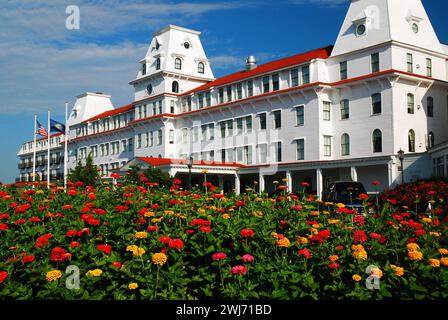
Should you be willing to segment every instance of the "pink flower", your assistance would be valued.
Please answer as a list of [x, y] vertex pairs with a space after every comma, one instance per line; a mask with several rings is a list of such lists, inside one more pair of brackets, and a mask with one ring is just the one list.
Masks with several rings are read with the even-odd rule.
[[232, 267], [232, 274], [238, 274], [243, 275], [247, 273], [247, 269], [246, 267], [241, 265], [237, 265], [237, 266]]
[[227, 255], [225, 253], [221, 252], [217, 253], [216, 253], [212, 255], [212, 260], [217, 261], [226, 259]]
[[246, 254], [242, 256], [242, 258], [243, 262], [248, 263], [253, 261], [254, 259], [254, 257], [253, 256], [249, 254]]

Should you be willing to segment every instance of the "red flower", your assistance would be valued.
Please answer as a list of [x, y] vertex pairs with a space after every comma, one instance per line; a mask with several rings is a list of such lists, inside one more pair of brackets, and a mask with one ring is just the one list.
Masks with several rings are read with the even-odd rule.
[[41, 222], [41, 219], [37, 217], [31, 217], [33, 218], [29, 218], [28, 221], [31, 222]]
[[377, 240], [381, 239], [381, 235], [380, 235], [376, 233], [371, 233], [370, 236], [372, 239], [376, 239]]
[[310, 243], [313, 244], [322, 244], [324, 243], [324, 239], [317, 235], [313, 235], [310, 239]]
[[4, 271], [1, 271], [0, 274], [0, 283], [4, 282], [5, 280], [6, 278], [7, 280], [8, 274], [8, 273]]
[[74, 241], [70, 243], [70, 247], [75, 248], [79, 246], [81, 244], [79, 242], [75, 241]]
[[127, 206], [123, 206], [119, 205], [120, 206], [116, 206], [115, 209], [117, 212], [125, 212], [129, 209], [128, 208]]
[[327, 266], [331, 269], [336, 269], [340, 267], [340, 263], [339, 265], [337, 262], [333, 262], [331, 263]]
[[224, 198], [224, 194], [219, 194], [221, 193], [217, 194], [213, 194], [213, 197], [216, 199], [220, 199]]
[[58, 247], [55, 247], [51, 252], [51, 253], [50, 257], [52, 261], [61, 262], [62, 262], [71, 257], [71, 255], [70, 253], [66, 253], [66, 250], [62, 248]]
[[88, 198], [88, 199], [93, 200], [97, 199], [96, 198], [96, 195], [93, 193], [89, 193]]
[[418, 229], [420, 230], [416, 230], [415, 233], [416, 236], [421, 236], [427, 233], [426, 232], [424, 229]]
[[20, 225], [25, 223], [27, 221], [23, 219], [21, 219], [14, 222], [15, 225]]
[[376, 185], [375, 186], [380, 184], [380, 182], [378, 181], [372, 181], [372, 185]]
[[120, 269], [122, 265], [120, 262], [116, 261], [112, 262], [112, 265], [117, 268]]
[[292, 210], [297, 211], [301, 211], [302, 210], [302, 206], [301, 205], [298, 205], [291, 207]]
[[180, 251], [184, 246], [184, 242], [180, 239], [172, 239], [169, 243], [169, 247], [172, 248], [176, 249]]
[[311, 252], [307, 249], [305, 248], [303, 249], [298, 251], [298, 254], [303, 256], [307, 259], [310, 259], [312, 256]]
[[366, 241], [367, 241], [367, 237], [364, 231], [362, 230], [358, 230], [354, 231], [354, 242], [357, 243], [362, 243]]
[[225, 253], [221, 252], [217, 253], [214, 253], [212, 256], [212, 260], [217, 261], [226, 259], [227, 255]]
[[360, 194], [358, 197], [359, 199], [364, 200], [369, 199], [369, 196], [366, 194]]
[[243, 275], [247, 273], [247, 268], [245, 266], [240, 265], [232, 267], [232, 274], [238, 274]]
[[161, 236], [159, 239], [159, 241], [165, 244], [170, 242], [171, 240], [171, 238], [167, 236]]
[[280, 185], [276, 187], [278, 188], [276, 189], [281, 190], [286, 190], [288, 187], [285, 185]]
[[97, 246], [97, 249], [107, 254], [110, 254], [112, 250], [112, 246], [103, 244], [101, 244]]
[[1, 214], [0, 217], [0, 219], [9, 219], [10, 217], [10, 215], [8, 214]]
[[356, 215], [353, 220], [355, 224], [356, 223], [358, 225], [363, 225], [364, 223], [364, 216], [360, 215]]
[[318, 233], [318, 236], [324, 239], [325, 239], [329, 238], [331, 234], [330, 230], [326, 229], [321, 231]]
[[187, 232], [186, 233], [189, 235], [196, 233], [195, 232], [195, 230], [193, 229], [189, 229], [185, 231]]
[[301, 185], [303, 187], [309, 187], [310, 185], [310, 184], [306, 182], [302, 182]]
[[148, 226], [147, 231], [152, 232], [156, 231], [157, 229], [158, 231], [158, 226]]
[[212, 229], [210, 227], [206, 226], [201, 226], [199, 230], [205, 233], [208, 233], [212, 231]]
[[49, 239], [53, 237], [54, 236], [50, 233], [43, 236], [38, 237], [36, 241], [35, 246], [39, 248], [42, 248], [48, 245]]
[[33, 255], [27, 255], [29, 256], [24, 256], [21, 261], [23, 263], [21, 264], [29, 263], [33, 262], [35, 260], [35, 256]]
[[249, 254], [246, 254], [242, 256], [242, 258], [243, 262], [248, 263], [252, 262], [254, 259], [254, 257], [253, 256]]
[[179, 185], [183, 182], [179, 179], [174, 179], [173, 182], [173, 184], [178, 185]]
[[245, 228], [240, 231], [240, 235], [243, 237], [247, 238], [248, 237], [253, 237], [255, 234], [253, 230], [251, 229], [249, 229]]

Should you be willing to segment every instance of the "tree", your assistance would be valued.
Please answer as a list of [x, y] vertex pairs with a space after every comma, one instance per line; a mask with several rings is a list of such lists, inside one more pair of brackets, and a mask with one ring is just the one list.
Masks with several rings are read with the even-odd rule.
[[169, 187], [173, 184], [173, 180], [168, 173], [161, 171], [160, 169], [151, 167], [142, 172], [141, 168], [137, 165], [135, 166], [131, 166], [126, 175], [124, 179], [125, 183], [138, 184], [141, 182], [141, 177], [146, 177], [148, 182], [157, 183], [163, 187]]
[[91, 154], [87, 158], [84, 167], [80, 160], [77, 165], [74, 169], [70, 171], [68, 178], [69, 181], [73, 182], [77, 182], [79, 181], [84, 183], [84, 185], [96, 185], [100, 180], [100, 175], [97, 169], [97, 166], [93, 164], [93, 160]]

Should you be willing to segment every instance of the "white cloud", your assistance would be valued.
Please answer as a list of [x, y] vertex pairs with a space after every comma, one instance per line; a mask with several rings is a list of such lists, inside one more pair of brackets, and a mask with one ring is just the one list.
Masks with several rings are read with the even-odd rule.
[[308, 4], [318, 5], [333, 6], [338, 6], [342, 4], [347, 4], [351, 1], [347, 0], [289, 0], [290, 3], [299, 5]]

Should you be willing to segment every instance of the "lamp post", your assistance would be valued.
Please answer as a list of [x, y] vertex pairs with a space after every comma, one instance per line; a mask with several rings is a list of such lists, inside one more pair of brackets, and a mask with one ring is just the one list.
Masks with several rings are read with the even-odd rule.
[[187, 166], [189, 171], [188, 184], [188, 190], [191, 190], [191, 171], [193, 164], [193, 158], [191, 155], [188, 159]]
[[403, 165], [404, 155], [405, 152], [400, 148], [401, 149], [397, 152], [398, 154], [398, 159], [399, 159], [401, 164], [402, 178], [402, 184], [404, 184], [404, 169]]

